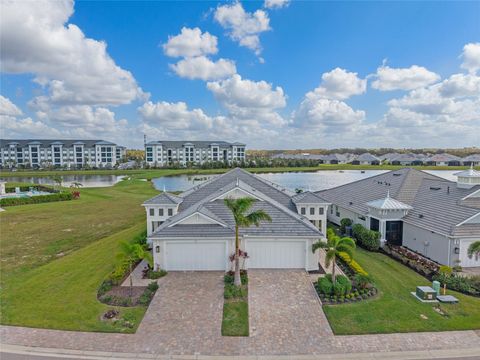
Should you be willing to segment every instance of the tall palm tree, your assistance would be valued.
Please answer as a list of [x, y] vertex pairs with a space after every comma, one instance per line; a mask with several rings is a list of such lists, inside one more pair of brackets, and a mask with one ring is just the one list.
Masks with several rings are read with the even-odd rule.
[[476, 241], [472, 243], [471, 243], [467, 250], [467, 254], [470, 259], [475, 256], [475, 257], [477, 260], [480, 256], [480, 241]]
[[135, 243], [130, 243], [126, 241], [122, 241], [120, 244], [120, 251], [117, 255], [117, 259], [123, 263], [127, 262], [129, 266], [130, 293], [131, 298], [133, 290], [132, 268], [134, 263], [139, 260], [145, 259], [149, 264], [152, 268], [153, 259], [152, 255], [149, 251], [144, 249], [141, 244]]
[[339, 254], [341, 252], [347, 253], [353, 259], [353, 253], [356, 247], [354, 240], [348, 237], [341, 238], [337, 235], [335, 233], [333, 229], [329, 228], [327, 231], [327, 242], [318, 241], [312, 245], [312, 251], [314, 252], [320, 248], [324, 248], [326, 252], [325, 264], [328, 269], [332, 263], [332, 281], [335, 285], [335, 278], [336, 258]]
[[271, 221], [271, 217], [263, 210], [259, 210], [246, 214], [255, 201], [255, 199], [247, 197], [235, 199], [229, 198], [224, 199], [225, 204], [232, 212], [235, 222], [235, 255], [234, 259], [235, 263], [234, 284], [236, 287], [241, 285], [239, 253], [240, 248], [239, 239], [239, 227], [249, 227], [252, 225], [259, 226], [261, 221]]

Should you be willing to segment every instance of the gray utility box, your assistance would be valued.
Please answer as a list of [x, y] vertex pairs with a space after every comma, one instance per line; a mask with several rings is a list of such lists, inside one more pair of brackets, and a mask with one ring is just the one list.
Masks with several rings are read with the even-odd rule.
[[422, 300], [435, 300], [437, 294], [435, 290], [428, 286], [417, 286], [416, 289], [416, 296]]

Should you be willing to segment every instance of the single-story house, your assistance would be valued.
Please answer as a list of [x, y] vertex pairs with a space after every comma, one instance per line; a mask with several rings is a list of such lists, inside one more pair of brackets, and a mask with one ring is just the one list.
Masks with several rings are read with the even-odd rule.
[[399, 154], [395, 157], [391, 159], [390, 163], [393, 165], [412, 166], [418, 165], [422, 165], [425, 161], [425, 156], [422, 154], [406, 153], [408, 154]]
[[480, 154], [472, 154], [461, 159], [463, 165], [466, 166], [471, 166], [471, 165], [475, 166], [479, 166], [480, 164]]
[[442, 264], [451, 266], [460, 265], [464, 267], [480, 267], [480, 259], [474, 257], [470, 259], [467, 255], [467, 249], [472, 242], [480, 240], [480, 173], [472, 168], [458, 173], [456, 183], [412, 168], [404, 168], [315, 193], [332, 204], [327, 216], [332, 223], [340, 224], [341, 219], [347, 218], [368, 228], [380, 232], [382, 244], [387, 243], [406, 247]]
[[457, 156], [446, 153], [442, 153], [444, 154], [436, 154], [431, 156], [426, 159], [426, 164], [428, 165], [439, 166], [458, 166], [462, 165], [462, 159]]
[[344, 164], [348, 163], [350, 158], [349, 154], [344, 154], [337, 153], [333, 154], [323, 155], [323, 162], [326, 164]]
[[381, 160], [377, 157], [373, 155], [370, 153], [364, 153], [354, 158], [352, 162], [353, 165], [380, 165]]
[[252, 211], [262, 209], [271, 217], [272, 222], [263, 222], [257, 227], [240, 228], [241, 249], [249, 254], [244, 264], [246, 269], [259, 268], [299, 268], [307, 270], [318, 269], [318, 256], [310, 251], [313, 243], [325, 238], [328, 207], [330, 202], [311, 192], [297, 194], [241, 169], [237, 168], [222, 175], [217, 176], [179, 195], [164, 192], [155, 197], [144, 202], [147, 216], [147, 238], [152, 247], [155, 268], [183, 271], [190, 270], [228, 270], [232, 267], [229, 258], [235, 251], [235, 222], [231, 212], [224, 203], [225, 198], [251, 197], [255, 199]]

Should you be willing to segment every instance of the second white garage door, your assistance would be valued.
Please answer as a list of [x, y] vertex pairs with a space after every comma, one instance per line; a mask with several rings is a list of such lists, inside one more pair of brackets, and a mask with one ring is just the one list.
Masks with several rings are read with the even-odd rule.
[[261, 240], [263, 241], [248, 241], [247, 250], [249, 256], [248, 263], [248, 268], [273, 268], [306, 268], [306, 241], [285, 241], [277, 240], [267, 241]]
[[214, 241], [210, 242], [198, 241], [177, 241], [173, 242], [166, 242], [165, 247], [165, 263], [166, 270], [173, 271], [204, 270], [226, 270], [227, 260], [226, 245], [226, 241]]

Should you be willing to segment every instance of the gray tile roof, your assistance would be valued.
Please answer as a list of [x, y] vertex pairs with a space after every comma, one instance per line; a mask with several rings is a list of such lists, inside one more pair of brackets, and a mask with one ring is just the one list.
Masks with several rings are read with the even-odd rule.
[[454, 182], [444, 180], [424, 179], [420, 186], [416, 197], [412, 204], [413, 208], [403, 220], [407, 223], [429, 230], [439, 233], [452, 236], [480, 236], [480, 224], [465, 224], [457, 227], [461, 222], [480, 212], [480, 209], [476, 209], [462, 204], [461, 199], [478, 190], [480, 186], [469, 189], [464, 189], [458, 188]]
[[461, 159], [463, 161], [476, 161], [480, 162], [480, 154], [473, 154], [468, 156], [467, 156]]
[[320, 191], [315, 193], [332, 203], [358, 213], [366, 213], [368, 209], [366, 204], [371, 201], [381, 199], [386, 197], [388, 190], [390, 193], [390, 197], [409, 205], [412, 203], [423, 178], [442, 179], [434, 175], [429, 174], [425, 172], [410, 168], [403, 168], [353, 182], [334, 188]]
[[233, 232], [235, 223], [231, 212], [226, 206], [223, 199], [216, 199], [220, 196], [233, 189], [238, 188], [259, 199], [253, 205], [251, 210], [263, 209], [272, 218], [272, 222], [262, 222], [259, 227], [254, 226], [241, 229], [241, 234], [253, 236], [295, 236], [322, 237], [321, 233], [310, 221], [296, 212], [296, 207], [291, 198], [292, 193], [243, 170], [236, 168], [227, 173], [214, 178], [182, 194], [184, 199], [179, 208], [179, 213], [170, 218], [158, 227], [151, 237], [156, 238], [172, 236], [175, 231], [176, 237], [188, 237], [192, 228], [176, 223], [195, 213], [201, 213], [220, 223], [217, 227], [211, 226], [201, 226], [201, 232], [191, 235], [208, 237], [217, 228], [223, 237]]
[[444, 154], [435, 154], [427, 158], [426, 161], [439, 162], [458, 161], [459, 161], [462, 159], [457, 156], [446, 153], [442, 153]]
[[235, 235], [234, 230], [229, 227], [224, 227], [220, 225], [216, 224], [180, 224], [173, 227], [169, 227], [165, 228], [160, 231], [158, 230], [151, 235], [151, 237], [160, 239], [165, 238], [194, 238], [199, 237], [208, 238], [217, 237], [230, 238]]
[[0, 148], [6, 147], [11, 143], [17, 143], [21, 147], [25, 147], [29, 145], [40, 145], [43, 147], [48, 147], [54, 144], [62, 144], [66, 147], [71, 147], [75, 144], [84, 144], [85, 147], [92, 147], [96, 145], [114, 145], [116, 144], [108, 141], [100, 140], [83, 140], [73, 139], [69, 140], [57, 139], [25, 139], [21, 140], [9, 139], [0, 139]]
[[375, 156], [370, 153], [363, 153], [355, 158], [355, 160], [360, 161], [380, 161], [380, 159], [379, 158]]
[[328, 201], [324, 199], [320, 196], [313, 192], [307, 191], [306, 192], [302, 192], [292, 197], [292, 201], [296, 204], [310, 204], [325, 203], [329, 203]]
[[155, 205], [153, 204], [163, 205], [170, 204], [175, 205], [181, 203], [184, 199], [180, 197], [166, 192], [162, 192], [162, 193], [150, 199], [147, 200], [142, 204], [147, 205]]

